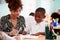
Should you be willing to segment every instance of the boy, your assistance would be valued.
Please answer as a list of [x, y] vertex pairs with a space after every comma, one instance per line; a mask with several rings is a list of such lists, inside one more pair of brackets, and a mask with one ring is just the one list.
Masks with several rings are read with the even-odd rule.
[[[33, 18], [32, 17], [32, 22], [31, 20], [29, 21], [28, 19], [29, 23], [27, 21], [26, 23], [26, 27], [22, 34], [24, 34], [24, 35], [28, 33], [32, 35], [33, 35], [37, 36], [41, 34], [41, 35], [45, 35], [45, 20], [44, 22], [45, 14], [45, 9], [43, 8], [37, 8], [35, 12], [35, 14]], [[30, 23], [30, 21], [31, 21], [31, 22]]]

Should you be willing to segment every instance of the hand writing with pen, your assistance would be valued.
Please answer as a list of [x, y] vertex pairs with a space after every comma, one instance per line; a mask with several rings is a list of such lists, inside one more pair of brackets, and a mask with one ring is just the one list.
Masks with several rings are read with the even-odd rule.
[[16, 36], [16, 35], [18, 31], [17, 29], [13, 29], [9, 34], [9, 36]]

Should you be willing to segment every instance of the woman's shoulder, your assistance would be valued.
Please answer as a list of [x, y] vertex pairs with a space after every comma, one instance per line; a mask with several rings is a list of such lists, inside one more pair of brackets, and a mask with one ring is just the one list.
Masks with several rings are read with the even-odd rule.
[[20, 20], [21, 18], [24, 19], [25, 19], [24, 16], [19, 16]]
[[9, 15], [4, 15], [6, 16], [2, 16], [1, 19], [2, 20], [8, 19], [9, 17]]
[[23, 18], [25, 17], [20, 15], [19, 17]]

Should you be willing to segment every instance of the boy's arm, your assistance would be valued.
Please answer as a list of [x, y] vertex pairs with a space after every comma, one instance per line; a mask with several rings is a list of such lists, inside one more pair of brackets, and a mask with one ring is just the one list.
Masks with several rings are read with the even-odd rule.
[[37, 32], [39, 33], [33, 34], [31, 35], [37, 36], [41, 35], [45, 35], [45, 32]]
[[45, 32], [39, 32], [35, 34], [41, 35], [45, 35]]

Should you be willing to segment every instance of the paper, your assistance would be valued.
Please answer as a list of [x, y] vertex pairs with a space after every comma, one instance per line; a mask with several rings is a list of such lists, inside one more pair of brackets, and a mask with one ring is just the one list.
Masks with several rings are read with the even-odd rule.
[[26, 35], [21, 35], [20, 33], [20, 37], [23, 38], [28, 38], [26, 39], [30, 38], [34, 39], [32, 38], [38, 38], [38, 36], [33, 36], [28, 34]]

